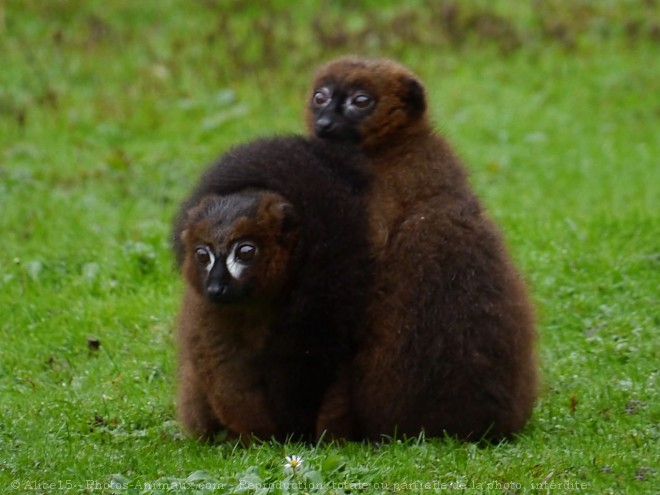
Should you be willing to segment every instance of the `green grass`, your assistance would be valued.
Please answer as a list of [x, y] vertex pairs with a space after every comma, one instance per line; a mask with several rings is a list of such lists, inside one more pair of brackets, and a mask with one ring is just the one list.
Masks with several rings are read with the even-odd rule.
[[[357, 10], [345, 2], [302, 2], [293, 10], [284, 1], [0, 1], [0, 493], [427, 493], [575, 493], [623, 494], [658, 493], [660, 441], [660, 162], [660, 6], [650, 1], [454, 2], [366, 2]], [[172, 333], [181, 285], [173, 269], [168, 243], [169, 223], [177, 205], [207, 163], [229, 146], [263, 135], [301, 131], [305, 91], [315, 65], [345, 51], [390, 56], [410, 65], [426, 81], [437, 128], [450, 138], [470, 168], [472, 182], [503, 229], [538, 303], [544, 390], [528, 428], [515, 442], [483, 447], [439, 439], [399, 441], [378, 446], [359, 444], [319, 446], [268, 443], [245, 448], [230, 444], [206, 446], [184, 438], [173, 416], [175, 356]], [[302, 455], [302, 470], [284, 472], [285, 455]], [[101, 341], [98, 351], [87, 345], [89, 337]]]

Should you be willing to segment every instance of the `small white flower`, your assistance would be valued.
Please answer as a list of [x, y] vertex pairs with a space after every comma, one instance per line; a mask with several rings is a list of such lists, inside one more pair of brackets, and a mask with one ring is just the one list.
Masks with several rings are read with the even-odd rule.
[[300, 469], [303, 463], [303, 459], [301, 457], [294, 455], [290, 455], [292, 456], [286, 456], [286, 460], [285, 469], [295, 470]]

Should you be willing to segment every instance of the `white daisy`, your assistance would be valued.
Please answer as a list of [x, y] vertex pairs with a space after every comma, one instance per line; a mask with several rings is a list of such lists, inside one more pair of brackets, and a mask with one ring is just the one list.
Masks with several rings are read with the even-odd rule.
[[286, 460], [285, 469], [295, 470], [300, 469], [303, 463], [303, 459], [300, 457], [296, 455], [292, 455], [290, 456], [286, 456]]

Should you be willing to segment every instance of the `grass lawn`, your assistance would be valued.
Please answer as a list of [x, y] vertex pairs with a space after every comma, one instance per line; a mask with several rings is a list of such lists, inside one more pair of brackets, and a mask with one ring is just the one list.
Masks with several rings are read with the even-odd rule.
[[[346, 2], [306, 2], [219, 0], [164, 1], [0, 0], [0, 493], [158, 494], [163, 493], [530, 493], [657, 494], [660, 481], [660, 7], [657, 1], [412, 1], [405, 3], [365, 1], [357, 11]], [[491, 447], [424, 438], [380, 444], [310, 445], [267, 443], [246, 448], [228, 443], [209, 447], [184, 438], [174, 416], [175, 352], [172, 336], [181, 287], [167, 243], [172, 214], [205, 165], [230, 146], [263, 135], [301, 132], [305, 94], [314, 66], [346, 51], [395, 58], [410, 66], [426, 83], [437, 128], [450, 138], [468, 165], [473, 184], [503, 230], [538, 302], [543, 391], [528, 429], [516, 440]], [[302, 456], [300, 469], [285, 472], [286, 456]]]

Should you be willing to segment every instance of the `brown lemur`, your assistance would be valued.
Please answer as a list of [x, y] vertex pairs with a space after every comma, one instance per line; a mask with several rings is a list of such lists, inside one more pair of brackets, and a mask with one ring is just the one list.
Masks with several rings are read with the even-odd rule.
[[229, 150], [203, 174], [197, 186], [183, 203], [174, 224], [173, 241], [176, 259], [186, 284], [178, 322], [179, 362], [178, 411], [185, 430], [195, 437], [211, 439], [223, 429], [248, 441], [252, 435], [262, 438], [314, 440], [320, 410], [332, 410], [342, 403], [328, 393], [352, 358], [354, 330], [362, 325], [371, 276], [365, 197], [370, 178], [353, 146], [299, 137], [260, 140]]
[[338, 401], [351, 407], [335, 408], [338, 417], [326, 416], [317, 426], [318, 431], [325, 429], [337, 436], [377, 439], [384, 435], [442, 435], [446, 433], [470, 440], [505, 438], [521, 430], [530, 416], [537, 392], [536, 334], [533, 310], [524, 284], [507, 253], [502, 237], [468, 184], [465, 169], [446, 140], [433, 130], [428, 118], [425, 90], [418, 77], [401, 65], [389, 60], [350, 56], [331, 61], [319, 69], [314, 78], [305, 115], [309, 133], [331, 142], [354, 143], [366, 156], [373, 181], [366, 192], [370, 243], [374, 259], [374, 279], [367, 310], [367, 322], [357, 334], [357, 348], [347, 383], [335, 386]]

